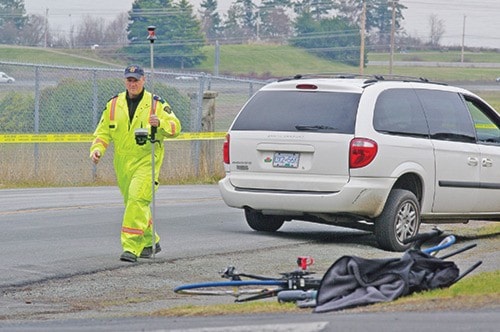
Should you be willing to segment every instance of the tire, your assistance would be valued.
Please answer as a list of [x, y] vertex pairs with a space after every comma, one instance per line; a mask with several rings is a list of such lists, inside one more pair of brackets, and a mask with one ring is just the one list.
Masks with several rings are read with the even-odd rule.
[[412, 244], [403, 244], [403, 240], [417, 235], [420, 225], [420, 205], [415, 195], [408, 190], [396, 189], [390, 192], [388, 199], [381, 215], [375, 219], [375, 236], [380, 248], [389, 251], [404, 251], [410, 248]]
[[237, 298], [242, 295], [255, 295], [263, 293], [267, 291], [274, 291], [278, 292], [287, 286], [286, 281], [278, 280], [246, 280], [241, 281], [230, 281], [212, 282], [189, 284], [182, 285], [174, 288], [174, 293], [193, 295], [212, 295], [216, 296], [225, 295], [230, 295]]
[[247, 209], [245, 209], [245, 217], [248, 224], [252, 229], [256, 231], [271, 232], [275, 232], [284, 224], [285, 220], [283, 217], [263, 215], [262, 213]]

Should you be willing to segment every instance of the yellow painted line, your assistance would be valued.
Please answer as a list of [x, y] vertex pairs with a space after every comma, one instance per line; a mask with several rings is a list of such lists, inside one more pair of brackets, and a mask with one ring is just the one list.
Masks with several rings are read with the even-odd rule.
[[[63, 133], [59, 134], [0, 134], [0, 143], [77, 143], [92, 142], [94, 138], [92, 134], [66, 134]], [[173, 139], [165, 139], [171, 141], [198, 140], [209, 140], [224, 139], [226, 134], [225, 132], [187, 132], [179, 134], [179, 136]]]

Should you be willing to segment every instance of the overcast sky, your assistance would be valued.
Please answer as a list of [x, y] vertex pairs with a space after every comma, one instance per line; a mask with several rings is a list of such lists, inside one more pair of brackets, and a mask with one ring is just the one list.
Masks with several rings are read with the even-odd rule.
[[[441, 41], [442, 45], [461, 45], [463, 30], [465, 25], [465, 46], [477, 47], [481, 46], [500, 48], [500, 0], [399, 0], [408, 8], [404, 12], [405, 20], [403, 25], [408, 34], [422, 39], [427, 42], [429, 35], [429, 18], [433, 13], [440, 19], [444, 21], [445, 32]], [[84, 15], [99, 16], [111, 21], [120, 13], [129, 11], [134, 0], [90, 0], [86, 1], [78, 0], [24, 0], [27, 13], [45, 15], [48, 8], [48, 16], [51, 30], [69, 33], [71, 24], [78, 25]], [[223, 14], [234, 0], [218, 0], [218, 7]], [[201, 0], [190, 0], [197, 11]]]

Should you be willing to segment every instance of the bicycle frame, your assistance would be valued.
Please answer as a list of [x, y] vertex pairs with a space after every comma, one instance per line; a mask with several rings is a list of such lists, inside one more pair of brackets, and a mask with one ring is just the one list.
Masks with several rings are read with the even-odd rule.
[[[301, 268], [294, 271], [281, 274], [281, 277], [269, 277], [252, 274], [238, 273], [234, 266], [229, 266], [221, 272], [221, 277], [230, 281], [210, 282], [198, 283], [182, 285], [174, 288], [174, 292], [184, 294], [209, 295], [231, 295], [236, 297], [235, 302], [242, 302], [272, 297], [285, 290], [304, 290], [317, 289], [322, 279], [311, 277], [313, 272], [308, 271], [307, 267], [313, 264], [314, 260], [309, 257], [299, 257], [296, 264]], [[242, 280], [242, 278], [248, 278], [253, 280]], [[243, 295], [249, 295], [245, 297], [239, 298]], [[230, 288], [226, 290], [223, 288]]]

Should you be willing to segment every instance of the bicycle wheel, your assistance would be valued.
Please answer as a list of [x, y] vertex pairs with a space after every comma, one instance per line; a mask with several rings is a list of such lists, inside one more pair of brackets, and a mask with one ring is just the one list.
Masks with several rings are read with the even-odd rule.
[[249, 281], [232, 281], [212, 282], [188, 284], [182, 285], [174, 288], [174, 293], [196, 295], [230, 295], [237, 298], [242, 295], [253, 295], [278, 292], [283, 289], [287, 285], [286, 281], [278, 280], [251, 280]]

